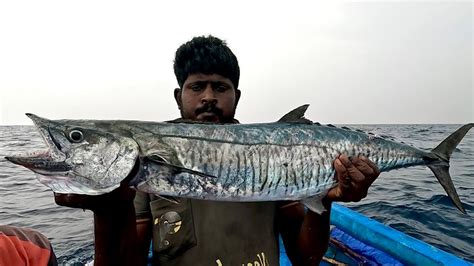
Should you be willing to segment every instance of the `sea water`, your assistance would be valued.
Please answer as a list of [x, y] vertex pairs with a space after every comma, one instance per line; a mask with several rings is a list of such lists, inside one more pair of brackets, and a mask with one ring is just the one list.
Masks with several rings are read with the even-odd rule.
[[[452, 155], [450, 171], [456, 188], [468, 214], [463, 214], [456, 209], [436, 179], [428, 168], [422, 166], [408, 168], [382, 173], [370, 189], [367, 197], [359, 202], [345, 205], [374, 219], [414, 237], [474, 263], [474, 178], [474, 130], [470, 131]], [[41, 232], [50, 239], [60, 264], [82, 264], [91, 260], [93, 253], [93, 214], [89, 211], [63, 207], [56, 205], [51, 190], [37, 181], [34, 173], [5, 160], [4, 156], [45, 149], [45, 145], [33, 126], [0, 126], [0, 224], [32, 228]], [[430, 150], [461, 125], [350, 125], [350, 127], [382, 135], [389, 135], [399, 140], [423, 149]]]

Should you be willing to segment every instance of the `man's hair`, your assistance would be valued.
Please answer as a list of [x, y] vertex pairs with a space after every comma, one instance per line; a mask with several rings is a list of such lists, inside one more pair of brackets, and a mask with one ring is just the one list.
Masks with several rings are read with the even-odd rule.
[[190, 41], [182, 45], [177, 49], [174, 62], [174, 71], [180, 88], [182, 88], [185, 81], [189, 75], [199, 73], [208, 75], [217, 74], [230, 79], [236, 90], [238, 87], [240, 72], [238, 62], [236, 57], [227, 45], [225, 41], [210, 35], [206, 37], [204, 36], [195, 37]]

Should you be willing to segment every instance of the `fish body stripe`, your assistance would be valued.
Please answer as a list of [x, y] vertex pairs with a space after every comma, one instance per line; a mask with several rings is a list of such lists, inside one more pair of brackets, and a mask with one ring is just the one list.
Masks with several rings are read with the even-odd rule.
[[[309, 127], [280, 129], [276, 132], [270, 127], [235, 130], [229, 132], [225, 126], [219, 127], [200, 127], [195, 130], [180, 131], [178, 127], [173, 130], [162, 130], [157, 133], [164, 144], [175, 152], [180, 166], [215, 177], [214, 184], [218, 187], [220, 195], [230, 198], [240, 198], [244, 197], [248, 200], [260, 200], [264, 198], [302, 198], [306, 195], [315, 195], [334, 185], [334, 170], [332, 164], [339, 154], [343, 153], [352, 156], [363, 154], [376, 163], [381, 170], [388, 170], [402, 167], [407, 164], [416, 164], [421, 162], [420, 150], [407, 146], [402, 146], [397, 143], [375, 138], [370, 138], [360, 132], [348, 134], [339, 130], [319, 131]], [[182, 189], [191, 193], [203, 192]], [[192, 183], [193, 178], [188, 175], [187, 180]], [[193, 187], [199, 187], [199, 184], [189, 184]], [[242, 139], [250, 140], [244, 143]]]

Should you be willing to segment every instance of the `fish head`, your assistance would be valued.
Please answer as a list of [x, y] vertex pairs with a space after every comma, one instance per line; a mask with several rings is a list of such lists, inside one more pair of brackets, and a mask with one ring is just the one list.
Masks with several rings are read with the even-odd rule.
[[131, 173], [138, 159], [139, 149], [138, 144], [130, 137], [97, 125], [94, 121], [68, 120], [50, 120], [39, 117], [33, 114], [27, 114], [33, 121], [48, 148], [46, 152], [35, 152], [26, 156], [12, 157], [5, 157], [9, 161], [23, 166], [38, 174], [39, 181], [49, 187], [55, 192], [95, 195], [107, 193], [118, 187], [123, 180]]

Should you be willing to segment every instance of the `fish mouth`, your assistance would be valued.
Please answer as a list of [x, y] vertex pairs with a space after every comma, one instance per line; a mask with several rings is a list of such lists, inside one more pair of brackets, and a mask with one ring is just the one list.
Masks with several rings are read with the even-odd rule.
[[43, 158], [39, 157], [11, 157], [7, 156], [5, 159], [15, 164], [21, 165], [43, 175], [56, 175], [67, 172], [72, 169], [67, 163], [54, 161], [47, 157]]
[[38, 151], [22, 156], [7, 156], [5, 159], [15, 164], [21, 165], [33, 171], [43, 175], [56, 175], [64, 174], [72, 168], [65, 162], [66, 156], [61, 150], [61, 146], [59, 144], [54, 138], [53, 134], [49, 131], [50, 125], [54, 122], [40, 117], [33, 114], [27, 113], [26, 115], [32, 120], [48, 148], [46, 151]]

